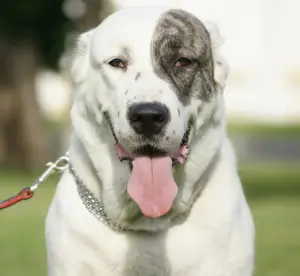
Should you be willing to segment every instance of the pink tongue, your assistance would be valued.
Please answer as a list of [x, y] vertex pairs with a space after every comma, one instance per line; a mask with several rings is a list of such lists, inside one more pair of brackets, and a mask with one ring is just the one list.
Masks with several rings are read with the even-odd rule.
[[168, 213], [177, 194], [178, 189], [172, 174], [172, 159], [168, 156], [152, 158], [145, 156], [134, 158], [133, 167], [127, 188], [127, 191], [129, 195], [138, 205], [142, 213], [146, 216], [156, 218]]

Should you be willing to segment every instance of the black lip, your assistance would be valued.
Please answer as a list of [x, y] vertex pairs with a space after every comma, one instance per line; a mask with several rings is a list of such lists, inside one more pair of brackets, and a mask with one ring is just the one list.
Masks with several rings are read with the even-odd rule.
[[167, 152], [160, 149], [154, 147], [150, 145], [146, 145], [139, 148], [140, 149], [135, 150], [134, 154], [140, 156], [149, 156], [154, 157], [163, 156], [167, 155]]
[[[124, 159], [120, 159], [120, 162], [124, 162], [124, 161], [128, 162], [128, 164], [130, 168], [131, 172], [133, 168], [133, 164], [134, 160], [133, 159], [125, 158]], [[177, 159], [173, 158], [172, 159], [172, 166], [179, 165], [180, 163]]]
[[187, 129], [184, 135], [183, 136], [182, 140], [180, 145], [183, 146], [188, 144], [190, 132], [191, 130], [191, 124], [189, 124]]
[[128, 157], [122, 157], [118, 160], [120, 160], [120, 162], [127, 161], [133, 161], [133, 159]]
[[104, 116], [105, 118], [108, 123], [111, 130], [113, 136], [115, 140], [115, 143], [118, 144], [118, 140], [113, 127], [109, 114], [106, 112], [105, 111]]

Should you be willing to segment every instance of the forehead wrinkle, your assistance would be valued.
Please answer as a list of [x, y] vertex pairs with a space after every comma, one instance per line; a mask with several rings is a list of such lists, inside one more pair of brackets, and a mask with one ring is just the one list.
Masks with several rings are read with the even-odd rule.
[[[173, 20], [172, 19], [173, 24], [176, 23], [178, 27], [184, 30], [184, 34], [189, 36], [187, 37], [189, 38], [193, 38], [193, 36], [194, 34], [195, 36], [196, 32], [194, 25], [192, 24], [187, 16], [183, 16], [182, 13], [182, 12], [175, 10], [174, 10], [169, 13]], [[192, 36], [190, 36], [191, 34]]]
[[174, 25], [172, 21], [171, 20], [166, 18], [164, 23], [163, 21], [161, 24], [162, 26], [160, 27], [168, 29], [167, 30], [167, 37], [166, 35], [162, 33], [160, 35], [162, 39], [164, 36], [164, 41], [170, 43], [172, 47], [181, 47], [184, 42], [184, 30], [183, 30], [178, 26]]
[[[202, 22], [197, 18], [190, 14], [188, 15], [186, 12], [178, 10], [174, 10], [170, 12], [171, 16], [175, 19], [177, 19], [172, 22], [179, 22], [183, 24], [185, 28], [185, 33], [188, 37], [185, 37], [184, 41], [187, 41], [187, 39], [191, 40], [194, 45], [197, 38], [205, 43], [209, 43], [210, 45], [210, 35], [209, 33]], [[200, 22], [202, 24], [197, 24], [196, 21]]]
[[122, 48], [121, 46], [120, 55], [121, 56], [127, 60], [131, 59], [130, 58], [130, 52], [129, 47], [125, 46], [123, 46]]

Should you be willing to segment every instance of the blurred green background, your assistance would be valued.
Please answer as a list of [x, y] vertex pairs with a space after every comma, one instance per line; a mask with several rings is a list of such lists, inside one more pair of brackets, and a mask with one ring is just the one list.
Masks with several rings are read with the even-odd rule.
[[[32, 0], [3, 1], [0, 13], [0, 171], [0, 200], [11, 196], [32, 183], [42, 172], [47, 161], [55, 159], [67, 149], [70, 134], [69, 113], [72, 94], [72, 86], [69, 74], [69, 68], [74, 46], [74, 41], [78, 34], [96, 25], [116, 8], [115, 2], [108, 0], [51, 0], [46, 1]], [[241, 179], [254, 217], [256, 229], [256, 253], [255, 276], [298, 276], [300, 272], [300, 116], [294, 116], [292, 120], [283, 119], [278, 122], [264, 118], [252, 120], [248, 113], [247, 120], [241, 116], [230, 116], [228, 130], [238, 156]], [[8, 209], [0, 211], [0, 275], [19, 276], [46, 275], [46, 257], [44, 235], [44, 223], [48, 207], [55, 190], [58, 175], [52, 177], [38, 189], [32, 199], [18, 204]], [[300, 75], [293, 74], [294, 85], [300, 85]], [[234, 79], [229, 82], [228, 92], [235, 85]], [[226, 108], [230, 111], [234, 106], [230, 105]], [[159, 3], [154, 0], [150, 3]]]

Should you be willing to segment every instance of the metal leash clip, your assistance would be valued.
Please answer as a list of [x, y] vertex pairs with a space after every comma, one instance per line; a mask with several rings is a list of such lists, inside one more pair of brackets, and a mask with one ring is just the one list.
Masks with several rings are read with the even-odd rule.
[[62, 172], [67, 168], [69, 164], [69, 160], [68, 153], [67, 153], [63, 156], [62, 156], [59, 158], [54, 162], [50, 162], [45, 165], [49, 168], [35, 181], [35, 183], [30, 187], [30, 191], [32, 192], [36, 190], [52, 173], [59, 172], [61, 173]]
[[34, 182], [34, 184], [30, 187], [28, 187], [23, 189], [17, 194], [3, 201], [0, 201], [0, 210], [9, 207], [17, 202], [31, 198], [33, 195], [35, 190], [52, 174], [56, 172], [58, 172], [62, 173], [69, 165], [69, 157], [67, 152], [65, 155], [59, 158], [54, 162], [50, 162], [45, 165], [49, 168]]

